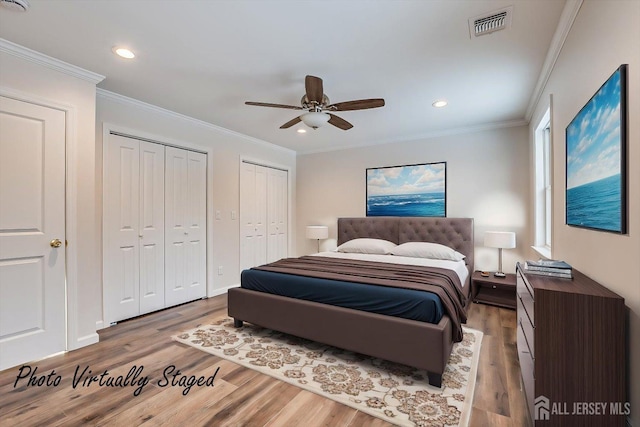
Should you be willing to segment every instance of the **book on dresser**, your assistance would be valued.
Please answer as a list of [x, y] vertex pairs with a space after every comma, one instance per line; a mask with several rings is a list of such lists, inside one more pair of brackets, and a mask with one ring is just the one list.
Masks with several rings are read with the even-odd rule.
[[526, 261], [523, 266], [525, 271], [530, 274], [571, 279], [573, 277], [571, 265], [563, 261], [551, 260], [541, 260], [537, 261]]

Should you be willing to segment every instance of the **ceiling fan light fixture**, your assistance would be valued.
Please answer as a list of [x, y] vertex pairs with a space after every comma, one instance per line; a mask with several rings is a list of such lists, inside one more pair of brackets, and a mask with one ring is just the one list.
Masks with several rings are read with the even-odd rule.
[[330, 118], [328, 114], [321, 112], [310, 112], [303, 114], [300, 118], [304, 124], [313, 129], [317, 129], [317, 128], [322, 126], [327, 123]]
[[1, 6], [10, 10], [21, 12], [25, 12], [29, 9], [30, 5], [28, 1], [26, 0], [0, 0], [0, 6]]
[[[288, 129], [302, 122], [308, 127], [315, 129], [324, 125], [327, 123], [340, 129], [346, 131], [354, 127], [352, 124], [332, 112], [345, 111], [362, 110], [382, 107], [386, 104], [383, 98], [362, 99], [330, 104], [329, 98], [323, 93], [323, 86], [322, 79], [308, 74], [305, 78], [305, 94], [301, 99], [301, 106], [248, 101], [245, 102], [246, 105], [301, 110], [305, 112], [280, 126], [280, 129]], [[298, 132], [302, 133], [299, 129]]]

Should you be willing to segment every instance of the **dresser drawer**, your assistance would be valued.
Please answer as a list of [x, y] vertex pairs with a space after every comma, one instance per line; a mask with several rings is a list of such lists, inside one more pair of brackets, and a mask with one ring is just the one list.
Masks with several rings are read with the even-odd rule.
[[519, 317], [521, 308], [525, 313], [522, 313], [527, 316], [531, 325], [535, 326], [534, 309], [534, 301], [533, 290], [529, 286], [518, 270], [516, 277], [516, 290], [518, 309], [518, 313]]
[[517, 339], [518, 356], [521, 369], [522, 380], [526, 399], [531, 418], [533, 419], [535, 384], [534, 361], [524, 337], [524, 331], [518, 324]]
[[[519, 311], [518, 316], [518, 339], [522, 338], [522, 350], [528, 350], [528, 353], [530, 353], [532, 358], [535, 358], [534, 328], [530, 323], [526, 315], [521, 315]], [[519, 347], [521, 342], [518, 342]]]

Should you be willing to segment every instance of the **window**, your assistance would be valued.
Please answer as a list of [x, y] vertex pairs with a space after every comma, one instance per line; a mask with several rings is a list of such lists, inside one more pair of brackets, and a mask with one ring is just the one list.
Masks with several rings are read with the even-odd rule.
[[551, 258], [552, 234], [552, 182], [551, 141], [550, 110], [547, 110], [536, 129], [535, 134], [535, 238], [534, 249], [542, 255], [548, 258]]

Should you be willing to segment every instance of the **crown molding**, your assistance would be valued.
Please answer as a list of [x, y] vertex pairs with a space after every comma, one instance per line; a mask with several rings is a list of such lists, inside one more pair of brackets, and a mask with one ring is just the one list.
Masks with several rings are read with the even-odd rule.
[[403, 142], [411, 142], [452, 135], [479, 132], [483, 131], [529, 125], [528, 121], [523, 119], [492, 123], [475, 126], [450, 129], [404, 138], [396, 139], [392, 141], [386, 140], [376, 141], [337, 147], [329, 147], [325, 149], [302, 151], [297, 151], [262, 140], [234, 131], [188, 116], [132, 98], [103, 89], [97, 87], [96, 91], [97, 97], [132, 106], [162, 115], [170, 117], [212, 130], [224, 133], [264, 147], [283, 152], [293, 156], [335, 151]]
[[188, 116], [132, 98], [99, 88], [96, 91], [97, 97], [132, 106], [162, 115], [180, 120], [198, 126], [211, 130], [227, 134], [261, 146], [286, 153], [295, 157], [296, 152], [290, 149], [234, 131]]
[[106, 77], [101, 75], [84, 69], [49, 56], [43, 54], [11, 42], [5, 39], [0, 38], [0, 52], [4, 52], [19, 58], [27, 60], [77, 78], [96, 84], [100, 83]]
[[529, 121], [522, 119], [517, 120], [489, 123], [475, 126], [455, 128], [418, 135], [413, 135], [409, 137], [391, 140], [384, 140], [344, 146], [323, 149], [303, 151], [298, 152], [298, 155], [304, 155], [352, 149], [363, 148], [388, 144], [395, 144], [405, 142], [416, 142], [453, 135], [466, 134], [508, 128], [528, 125]]
[[567, 0], [549, 48], [548, 52], [535, 88], [530, 99], [525, 115], [525, 120], [530, 121], [537, 105], [542, 95], [562, 49], [579, 11], [583, 3], [583, 0]]

